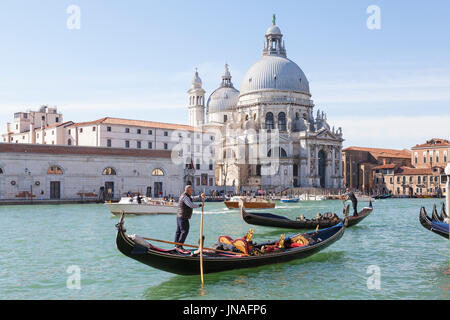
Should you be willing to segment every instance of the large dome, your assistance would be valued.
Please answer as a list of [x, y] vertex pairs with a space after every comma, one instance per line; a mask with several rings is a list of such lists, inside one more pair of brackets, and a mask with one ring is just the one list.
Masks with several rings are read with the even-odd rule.
[[233, 111], [238, 101], [239, 91], [232, 87], [220, 87], [214, 91], [210, 96], [207, 103], [207, 113], [229, 111]]
[[275, 15], [271, 25], [267, 30], [265, 36], [265, 41], [262, 58], [250, 68], [242, 80], [240, 89], [241, 95], [255, 91], [270, 90], [285, 90], [294, 91], [310, 95], [308, 80], [303, 72], [296, 63], [287, 58], [285, 44], [284, 46], [283, 36], [279, 27], [275, 25]]
[[310, 94], [308, 81], [305, 75], [298, 65], [285, 57], [273, 55], [264, 55], [262, 59], [253, 65], [244, 76], [240, 88], [241, 94], [268, 89], [287, 90], [297, 91], [303, 93]]

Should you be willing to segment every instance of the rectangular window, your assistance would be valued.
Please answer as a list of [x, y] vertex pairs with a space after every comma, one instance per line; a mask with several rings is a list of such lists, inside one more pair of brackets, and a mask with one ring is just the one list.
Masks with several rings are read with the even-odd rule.
[[81, 134], [83, 132], [83, 128], [80, 128], [79, 131]]
[[107, 139], [107, 147], [111, 147], [111, 139]]
[[209, 164], [209, 170], [213, 170], [213, 164]]
[[137, 148], [139, 148], [140, 150], [141, 146], [141, 141], [137, 141]]
[[59, 121], [59, 117], [56, 117], [55, 122], [58, 123]]
[[92, 127], [92, 131], [96, 131], [96, 127]]
[[148, 142], [148, 149], [152, 149], [152, 142]]
[[164, 131], [164, 136], [168, 136], [168, 132], [166, 131]]
[[168, 148], [168, 144], [166, 143], [164, 143], [164, 149], [167, 150]]
[[107, 132], [111, 132], [111, 126], [107, 126]]
[[137, 129], [137, 134], [141, 134], [141, 129]]
[[200, 165], [198, 162], [196, 165], [196, 170], [200, 170]]
[[69, 128], [68, 132], [69, 136], [71, 134], [71, 130]]
[[152, 135], [152, 130], [148, 130], [148, 135]]
[[214, 185], [213, 180], [213, 178], [209, 178], [209, 186], [213, 186]]
[[128, 141], [125, 141], [125, 147], [128, 148], [130, 147], [130, 141], [126, 140]]
[[130, 133], [130, 128], [125, 128], [125, 133]]

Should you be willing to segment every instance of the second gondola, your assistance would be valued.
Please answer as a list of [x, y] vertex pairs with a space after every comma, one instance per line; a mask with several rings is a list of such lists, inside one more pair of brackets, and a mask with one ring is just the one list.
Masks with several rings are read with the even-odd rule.
[[[248, 224], [291, 229], [315, 229], [318, 225], [319, 229], [326, 228], [336, 225], [344, 221], [344, 218], [324, 219], [325, 218], [314, 219], [292, 220], [286, 217], [270, 213], [251, 213], [242, 208], [241, 209], [241, 215], [243, 220]], [[371, 201], [369, 207], [365, 207], [356, 215], [348, 216], [348, 227], [356, 225], [372, 213], [373, 209]], [[348, 212], [350, 206], [347, 206], [346, 211]]]

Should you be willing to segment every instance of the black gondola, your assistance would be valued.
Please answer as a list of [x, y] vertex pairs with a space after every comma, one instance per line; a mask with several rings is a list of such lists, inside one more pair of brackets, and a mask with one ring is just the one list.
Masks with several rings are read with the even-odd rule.
[[[444, 222], [446, 217], [445, 218], [446, 214], [444, 209], [441, 213], [441, 217], [440, 218], [437, 214], [433, 214], [433, 218], [432, 218], [428, 217], [427, 213], [424, 207], [422, 207], [420, 211], [419, 218], [419, 220], [423, 227], [443, 237], [448, 239], [449, 237], [449, 226], [448, 222]], [[436, 209], [436, 206], [434, 206], [434, 209]], [[435, 220], [434, 217], [435, 217], [437, 218]]]
[[[293, 220], [286, 217], [269, 213], [251, 213], [244, 210], [246, 209], [241, 209], [241, 215], [243, 220], [249, 224], [255, 225], [293, 229], [315, 229], [319, 225], [319, 229], [331, 227], [338, 224], [343, 221], [343, 217], [335, 220], [329, 219], [315, 219]], [[368, 216], [373, 210], [372, 203], [370, 202], [369, 206], [362, 209], [357, 216], [348, 216], [348, 227], [356, 225]], [[350, 206], [347, 206], [346, 211], [348, 212]]]
[[[243, 268], [257, 267], [259, 266], [296, 260], [305, 258], [324, 249], [341, 238], [345, 230], [344, 222], [330, 228], [307, 233], [308, 237], [314, 239], [314, 242], [302, 247], [288, 248], [275, 252], [267, 253], [260, 255], [236, 255], [223, 253], [219, 253], [205, 250], [203, 254], [203, 267], [204, 273], [210, 273]], [[123, 226], [124, 215], [123, 214], [120, 221], [116, 226], [118, 229], [116, 240], [116, 244], [119, 251], [131, 258], [154, 268], [173, 273], [183, 275], [190, 275], [199, 274], [200, 270], [200, 257], [181, 253], [175, 249], [171, 249], [167, 250], [158, 248], [154, 246], [140, 237], [135, 236], [134, 240], [124, 232], [126, 232]], [[275, 245], [276, 241], [262, 244], [254, 244], [255, 247]], [[287, 237], [285, 241], [296, 236]]]

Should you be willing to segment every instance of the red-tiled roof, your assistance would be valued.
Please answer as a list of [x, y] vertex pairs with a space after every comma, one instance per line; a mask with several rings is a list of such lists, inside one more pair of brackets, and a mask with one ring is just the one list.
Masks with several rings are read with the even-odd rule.
[[430, 175], [433, 173], [431, 168], [415, 168], [402, 166], [396, 174], [399, 175]]
[[346, 151], [363, 151], [371, 153], [374, 157], [375, 158], [379, 158], [383, 157], [390, 158], [406, 158], [410, 159], [411, 155], [409, 150], [405, 149], [401, 150], [389, 149], [376, 148], [356, 147], [352, 146], [342, 150], [345, 152]]
[[157, 122], [141, 120], [134, 120], [118, 118], [105, 117], [100, 119], [88, 122], [84, 122], [76, 123], [72, 124], [72, 126], [80, 126], [102, 124], [109, 124], [134, 126], [143, 127], [153, 128], [168, 129], [177, 130], [194, 131], [194, 127], [188, 125], [168, 123]]
[[100, 147], [78, 146], [49, 145], [43, 144], [1, 143], [0, 144], [0, 152], [13, 153], [27, 153], [50, 154], [56, 154], [60, 155], [69, 154], [92, 155], [105, 156], [119, 156], [138, 157], [161, 158], [171, 158], [171, 151], [167, 150], [130, 149]]
[[449, 141], [445, 139], [434, 138], [432, 139], [425, 142], [427, 143], [422, 144], [418, 144], [411, 149], [414, 149], [428, 148], [443, 147], [450, 147], [450, 141]]
[[399, 165], [395, 164], [382, 164], [384, 165], [380, 165], [373, 168], [374, 169], [393, 169], [397, 167]]

